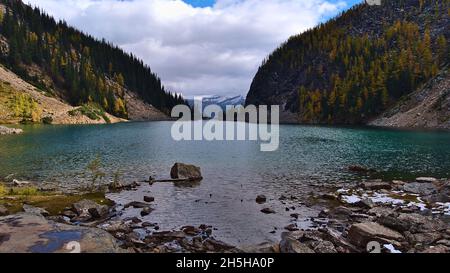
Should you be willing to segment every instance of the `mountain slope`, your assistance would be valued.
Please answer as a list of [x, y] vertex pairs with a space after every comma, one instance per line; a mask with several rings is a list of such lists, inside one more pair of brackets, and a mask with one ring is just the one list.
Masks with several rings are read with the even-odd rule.
[[166, 91], [157, 75], [140, 60], [109, 43], [97, 40], [69, 26], [64, 22], [57, 22], [52, 18], [35, 8], [28, 7], [19, 0], [0, 0], [0, 63], [29, 83], [44, 91], [50, 95], [56, 97], [73, 106], [79, 106], [90, 105], [116, 116], [133, 119], [165, 119], [173, 106], [184, 102], [181, 96], [172, 94]]
[[290, 39], [276, 50], [265, 60], [254, 78], [246, 100], [246, 104], [280, 105], [282, 109], [281, 122], [335, 124], [352, 124], [367, 123], [394, 105], [404, 96], [409, 94], [437, 75], [449, 58], [448, 46], [450, 35], [449, 24], [450, 0], [384, 0], [381, 6], [358, 5], [329, 22]]
[[382, 115], [368, 124], [376, 126], [393, 127], [422, 128], [429, 128], [450, 129], [450, 75], [447, 67], [440, 73], [423, 87], [412, 93], [404, 98], [397, 104]]
[[79, 107], [74, 107], [69, 105], [63, 101], [54, 97], [50, 97], [47, 93], [40, 90], [23, 80], [12, 72], [0, 65], [0, 124], [9, 123], [19, 123], [25, 119], [36, 122], [40, 122], [42, 118], [54, 124], [89, 124], [112, 123], [120, 122], [125, 120], [113, 116], [107, 113], [103, 113], [95, 118], [91, 118], [78, 112]]

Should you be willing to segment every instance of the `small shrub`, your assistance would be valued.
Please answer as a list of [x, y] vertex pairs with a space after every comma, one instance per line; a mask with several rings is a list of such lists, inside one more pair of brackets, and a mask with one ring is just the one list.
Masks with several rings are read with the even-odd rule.
[[99, 155], [97, 155], [97, 156], [94, 160], [89, 163], [86, 169], [91, 173], [91, 182], [90, 189], [93, 190], [95, 189], [97, 185], [97, 181], [100, 180], [100, 181], [104, 178], [106, 174], [102, 171], [102, 164], [101, 159]]
[[68, 112], [69, 116], [75, 116], [79, 114], [81, 114], [87, 117], [92, 120], [99, 120], [103, 118], [107, 124], [111, 122], [102, 107], [94, 103], [88, 103], [90, 104], [85, 104], [75, 109]]
[[93, 106], [91, 105], [86, 105], [88, 104], [84, 105], [80, 108], [80, 112], [84, 115], [91, 119], [92, 120], [100, 120], [101, 117], [100, 116], [101, 111]]
[[111, 122], [110, 118], [108, 117], [106, 113], [103, 113], [102, 117], [106, 123], [110, 124]]
[[39, 193], [38, 189], [34, 187], [26, 187], [22, 188], [11, 188], [9, 192], [9, 195], [22, 196], [31, 196], [38, 195]]
[[3, 185], [1, 183], [0, 186], [0, 196], [6, 195], [8, 192], [7, 188]]
[[122, 172], [119, 170], [117, 170], [117, 171], [113, 173], [113, 181], [110, 186], [110, 189], [120, 189], [122, 186]]
[[41, 121], [42, 121], [43, 124], [52, 124], [53, 122], [53, 118], [50, 116], [45, 116], [47, 117], [43, 117]]
[[68, 114], [71, 116], [75, 116], [79, 113], [78, 110], [79, 109], [76, 109], [68, 111]]
[[42, 111], [37, 102], [31, 97], [27, 94], [16, 94], [11, 100], [10, 107], [14, 112], [15, 117], [22, 118], [22, 123], [30, 123], [39, 122], [41, 119], [41, 115]]

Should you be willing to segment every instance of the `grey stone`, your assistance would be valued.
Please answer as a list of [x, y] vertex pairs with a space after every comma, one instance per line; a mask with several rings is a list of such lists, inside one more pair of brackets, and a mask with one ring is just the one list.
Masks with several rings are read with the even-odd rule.
[[423, 183], [433, 183], [438, 182], [438, 179], [431, 177], [418, 177], [420, 178], [416, 178], [416, 182]]
[[143, 198], [145, 202], [150, 202], [148, 203], [153, 202], [155, 201], [155, 198], [150, 196], [144, 196], [144, 198]]
[[422, 195], [429, 195], [437, 193], [437, 189], [434, 185], [430, 183], [425, 183], [414, 182], [406, 184], [403, 186], [403, 190], [406, 192]]
[[135, 201], [131, 202], [125, 205], [124, 207], [127, 208], [131, 207], [136, 208], [145, 208], [149, 206], [149, 204], [147, 203]]
[[79, 216], [87, 217], [87, 215], [91, 215], [94, 218], [101, 218], [107, 216], [109, 212], [109, 208], [107, 206], [98, 204], [94, 201], [85, 199], [73, 204], [72, 208], [77, 214]]
[[0, 216], [5, 216], [9, 214], [9, 212], [7, 208], [5, 206], [1, 205], [0, 206]]
[[269, 208], [265, 208], [260, 211], [266, 214], [272, 214], [276, 213], [273, 209]]
[[366, 190], [371, 190], [375, 191], [376, 190], [380, 190], [384, 189], [386, 190], [390, 190], [392, 189], [392, 185], [389, 183], [385, 182], [371, 181], [367, 181], [369, 182], [364, 182], [360, 184], [360, 187]]
[[266, 202], [267, 200], [266, 196], [264, 195], [258, 195], [256, 198], [256, 202], [260, 204], [262, 204]]
[[31, 214], [46, 216], [48, 216], [50, 215], [49, 212], [44, 209], [32, 206], [25, 204], [24, 203], [23, 208], [24, 212]]
[[297, 254], [304, 253], [316, 253], [311, 249], [305, 244], [300, 243], [299, 241], [294, 238], [290, 236], [286, 236], [281, 240], [280, 245], [280, 252], [283, 253], [299, 253]]
[[322, 240], [317, 242], [312, 243], [312, 247], [315, 253], [337, 253], [337, 251], [335, 247], [332, 242]]
[[146, 216], [150, 214], [153, 210], [153, 209], [149, 207], [144, 207], [146, 208], [143, 208], [141, 212], [140, 211], [141, 216]]
[[200, 167], [199, 167], [192, 165], [181, 163], [175, 163], [171, 170], [170, 175], [172, 179], [177, 179], [196, 180], [200, 180], [203, 178], [201, 172]]
[[349, 241], [353, 244], [362, 247], [366, 247], [367, 243], [371, 241], [375, 241], [379, 240], [387, 242], [391, 240], [400, 241], [404, 240], [404, 238], [399, 232], [392, 230], [377, 223], [373, 222], [367, 222], [363, 223], [360, 223], [352, 225], [349, 230], [348, 235]]
[[446, 246], [440, 245], [436, 245], [438, 246], [432, 246], [422, 252], [423, 253], [434, 253], [436, 254], [441, 253], [448, 253], [450, 252], [450, 248]]

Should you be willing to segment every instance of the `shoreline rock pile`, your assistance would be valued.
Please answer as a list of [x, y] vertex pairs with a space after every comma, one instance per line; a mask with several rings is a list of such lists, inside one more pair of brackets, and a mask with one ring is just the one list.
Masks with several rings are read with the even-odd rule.
[[297, 230], [283, 233], [280, 245], [281, 252], [298, 253], [352, 253], [356, 252], [363, 253], [376, 251], [390, 253], [450, 253], [450, 181], [431, 178], [417, 178], [416, 181], [410, 182], [395, 181], [385, 182], [378, 180], [364, 182], [352, 188], [346, 189], [339, 189], [335, 192], [326, 194], [327, 200], [334, 198], [340, 205], [331, 205], [311, 221], [318, 222], [318, 229], [305, 231]]

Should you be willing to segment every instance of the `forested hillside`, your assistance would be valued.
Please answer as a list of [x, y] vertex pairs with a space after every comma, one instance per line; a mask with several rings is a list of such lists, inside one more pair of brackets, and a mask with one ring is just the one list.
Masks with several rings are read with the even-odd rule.
[[449, 60], [450, 17], [450, 0], [383, 0], [382, 6], [358, 5], [334, 19], [302, 34], [292, 37], [269, 56], [263, 63], [253, 81], [247, 99], [246, 104], [278, 104], [283, 106], [282, 121], [286, 122], [344, 124], [366, 123], [437, 75]]
[[64, 22], [58, 22], [38, 9], [30, 7], [17, 0], [0, 0], [0, 63], [4, 65], [24, 79], [44, 91], [50, 96], [61, 98], [74, 106], [89, 105], [94, 105], [116, 116], [127, 118], [131, 106], [127, 105], [127, 98], [136, 98], [155, 107], [168, 114], [174, 105], [185, 102], [180, 96], [172, 94], [164, 89], [158, 76], [146, 65], [136, 57], [105, 41], [99, 41], [69, 26]]

